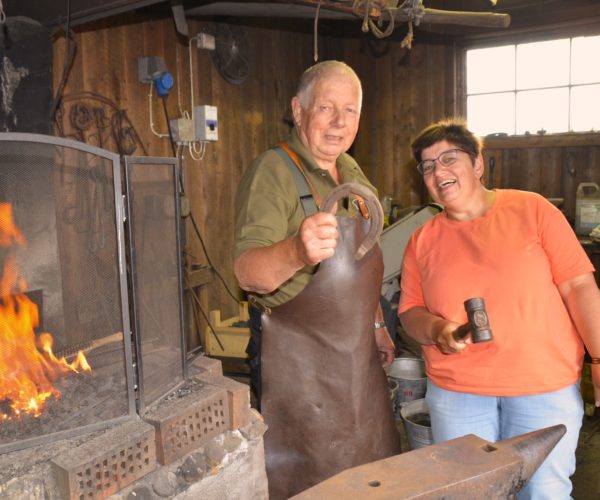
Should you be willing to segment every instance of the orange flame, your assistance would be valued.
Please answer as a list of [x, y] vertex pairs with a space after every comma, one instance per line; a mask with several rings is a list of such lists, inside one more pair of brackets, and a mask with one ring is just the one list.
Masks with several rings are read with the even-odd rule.
[[[39, 324], [39, 315], [37, 306], [23, 293], [26, 289], [26, 283], [18, 274], [16, 260], [12, 254], [5, 258], [3, 273], [0, 279], [0, 402], [12, 409], [0, 407], [0, 422], [26, 413], [37, 417], [41, 414], [45, 401], [51, 397], [60, 399], [61, 393], [52, 383], [67, 372], [92, 371], [81, 350], [72, 363], [68, 363], [64, 357], [57, 359], [52, 350], [53, 338], [49, 333], [41, 333], [36, 340], [34, 330]], [[16, 245], [25, 245], [25, 239], [13, 221], [12, 206], [8, 203], [0, 203], [0, 247], [10, 247]]]

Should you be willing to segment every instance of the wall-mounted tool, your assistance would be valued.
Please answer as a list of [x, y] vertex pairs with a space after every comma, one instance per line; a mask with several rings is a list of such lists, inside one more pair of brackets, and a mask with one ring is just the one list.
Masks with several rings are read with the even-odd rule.
[[469, 299], [464, 302], [464, 306], [468, 317], [468, 322], [458, 327], [453, 334], [454, 339], [458, 341], [464, 339], [470, 332], [473, 343], [477, 343], [489, 341], [493, 339], [488, 317], [485, 306], [484, 298], [477, 297]]

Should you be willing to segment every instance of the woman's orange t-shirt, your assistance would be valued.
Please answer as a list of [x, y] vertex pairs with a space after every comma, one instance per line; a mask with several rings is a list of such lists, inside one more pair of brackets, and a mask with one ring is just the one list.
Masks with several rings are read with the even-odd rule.
[[433, 383], [448, 390], [498, 396], [527, 395], [558, 390], [576, 382], [580, 376], [584, 347], [558, 291], [556, 284], [595, 270], [562, 212], [536, 193], [513, 190], [497, 190], [496, 200], [491, 208], [483, 217], [468, 221], [452, 221], [442, 212], [429, 221], [412, 235], [404, 255], [399, 313], [418, 306], [425, 307], [435, 315], [460, 323], [468, 321], [462, 302], [473, 297], [484, 297], [493, 336], [492, 342], [471, 344], [459, 355], [443, 355], [435, 345], [423, 345], [428, 377]]

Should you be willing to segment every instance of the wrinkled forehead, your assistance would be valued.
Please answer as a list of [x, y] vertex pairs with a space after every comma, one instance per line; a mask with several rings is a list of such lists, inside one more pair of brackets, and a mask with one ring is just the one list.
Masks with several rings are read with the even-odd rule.
[[341, 101], [347, 101], [343, 104], [352, 104], [356, 105], [360, 108], [362, 101], [362, 91], [360, 83], [352, 74], [334, 74], [326, 75], [315, 81], [312, 89], [311, 98], [312, 103], [322, 99], [329, 99]]

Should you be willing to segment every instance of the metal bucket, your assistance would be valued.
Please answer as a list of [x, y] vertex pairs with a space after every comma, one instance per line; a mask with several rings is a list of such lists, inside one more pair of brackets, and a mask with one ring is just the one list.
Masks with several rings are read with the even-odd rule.
[[398, 381], [393, 378], [388, 376], [387, 378], [388, 384], [389, 393], [392, 406], [395, 410], [395, 403], [397, 395], [397, 393], [399, 389], [399, 385]]
[[387, 375], [398, 382], [399, 386], [394, 404], [396, 417], [400, 419], [400, 408], [407, 402], [423, 398], [425, 395], [427, 382], [424, 361], [418, 358], [396, 358], [392, 364], [387, 369]]
[[412, 450], [433, 444], [433, 439], [428, 406], [425, 399], [419, 399], [414, 401], [408, 402], [401, 407], [400, 413], [406, 433], [409, 445]]

